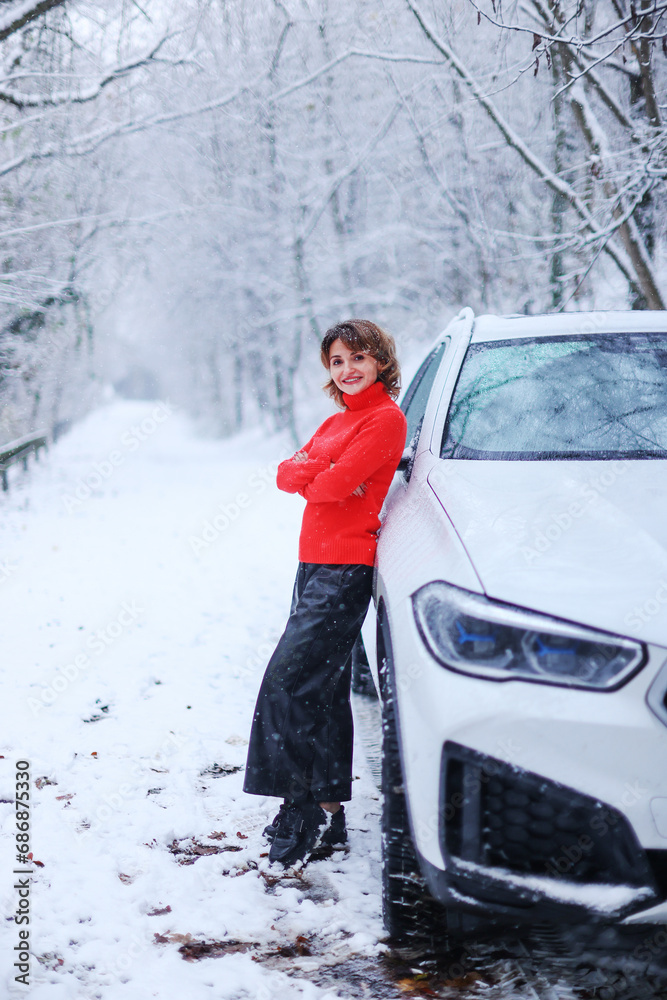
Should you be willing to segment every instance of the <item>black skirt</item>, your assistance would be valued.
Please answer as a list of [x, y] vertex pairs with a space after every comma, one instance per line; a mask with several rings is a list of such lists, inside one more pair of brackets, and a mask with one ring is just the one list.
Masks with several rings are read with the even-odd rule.
[[333, 564], [299, 563], [294, 588], [289, 620], [266, 669], [256, 704], [249, 745], [244, 790], [252, 794], [282, 797], [291, 801], [311, 796], [318, 801], [346, 801], [351, 798], [353, 727], [350, 702], [351, 652], [364, 620], [371, 597], [373, 567], [359, 564]]

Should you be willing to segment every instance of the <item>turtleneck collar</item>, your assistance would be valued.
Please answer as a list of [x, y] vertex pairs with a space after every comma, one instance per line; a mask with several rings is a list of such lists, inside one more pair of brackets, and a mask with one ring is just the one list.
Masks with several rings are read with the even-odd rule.
[[347, 408], [353, 411], [364, 409], [378, 404], [386, 397], [386, 391], [383, 382], [378, 380], [361, 392], [356, 394], [351, 394], [343, 393], [343, 400]]

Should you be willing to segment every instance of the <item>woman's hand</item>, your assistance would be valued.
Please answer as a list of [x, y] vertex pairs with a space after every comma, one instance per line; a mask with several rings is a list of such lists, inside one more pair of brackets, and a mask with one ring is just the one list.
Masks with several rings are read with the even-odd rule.
[[300, 450], [294, 455], [292, 460], [298, 462], [303, 462], [308, 460], [308, 453], [304, 450]]

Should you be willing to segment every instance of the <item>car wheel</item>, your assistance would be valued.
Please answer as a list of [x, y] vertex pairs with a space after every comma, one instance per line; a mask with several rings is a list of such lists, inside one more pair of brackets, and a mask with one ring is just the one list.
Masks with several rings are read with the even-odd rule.
[[351, 683], [352, 691], [358, 694], [375, 697], [377, 697], [374, 681], [361, 635], [359, 635], [354, 645], [351, 656]]
[[446, 910], [433, 899], [421, 874], [410, 831], [400, 759], [392, 680], [385, 661], [381, 663], [383, 696], [382, 711], [382, 897], [384, 925], [396, 947], [420, 954], [440, 951], [447, 947]]

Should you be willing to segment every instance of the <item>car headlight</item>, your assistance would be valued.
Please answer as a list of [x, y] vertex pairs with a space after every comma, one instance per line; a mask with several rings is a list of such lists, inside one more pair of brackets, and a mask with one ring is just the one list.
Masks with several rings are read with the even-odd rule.
[[645, 662], [645, 651], [640, 643], [497, 602], [437, 580], [426, 585], [412, 595], [413, 609], [420, 633], [431, 654], [449, 669], [495, 680], [522, 679], [599, 690], [615, 689]]

